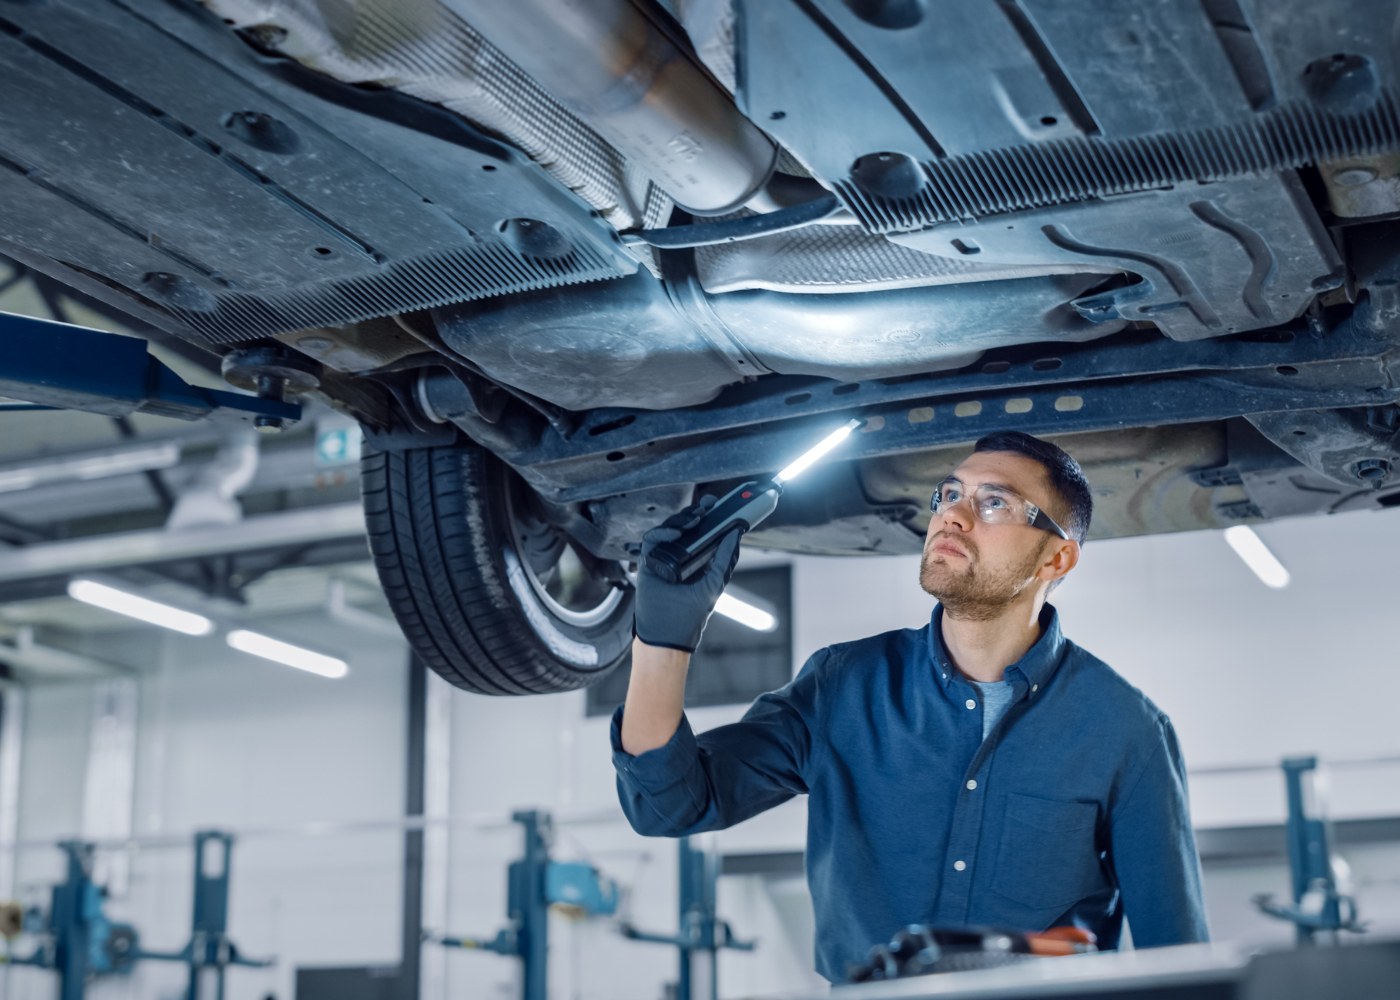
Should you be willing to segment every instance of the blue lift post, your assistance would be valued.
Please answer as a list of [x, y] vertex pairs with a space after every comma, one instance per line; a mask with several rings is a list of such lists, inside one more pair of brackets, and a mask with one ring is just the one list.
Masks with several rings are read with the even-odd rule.
[[491, 939], [463, 937], [429, 937], [445, 947], [485, 950], [522, 960], [522, 1000], [547, 1000], [548, 920], [551, 907], [559, 906], [584, 915], [608, 916], [617, 910], [618, 894], [617, 883], [603, 877], [595, 867], [584, 863], [553, 861], [550, 856], [553, 823], [548, 813], [533, 810], [513, 813], [512, 820], [523, 827], [524, 853], [508, 867], [508, 913], [510, 924]]
[[0, 395], [43, 406], [90, 412], [117, 418], [142, 413], [190, 421], [219, 418], [249, 421], [260, 427], [292, 423], [301, 418], [301, 406], [283, 401], [192, 385], [147, 352], [146, 341], [54, 321], [0, 312]]
[[694, 986], [696, 958], [703, 955], [708, 967], [708, 1000], [718, 1000], [717, 968], [719, 950], [726, 949], [753, 951], [755, 942], [736, 940], [728, 923], [717, 917], [717, 888], [719, 872], [719, 859], [695, 847], [689, 837], [678, 840], [679, 934], [663, 935], [640, 931], [630, 925], [623, 925], [622, 934], [632, 940], [670, 945], [680, 950], [676, 1000], [698, 1000]]
[[90, 844], [66, 840], [58, 845], [66, 857], [65, 880], [52, 889], [49, 911], [42, 927], [37, 929], [45, 939], [32, 955], [21, 958], [7, 956], [5, 962], [55, 970], [59, 978], [59, 1000], [82, 1000], [88, 979], [95, 976], [128, 973], [136, 960], [140, 937], [132, 926], [110, 922], [103, 910], [103, 891], [92, 879], [95, 848]]
[[53, 967], [59, 972], [61, 1000], [81, 1000], [89, 974], [97, 974], [128, 971], [130, 966], [130, 951], [138, 938], [128, 927], [111, 923], [103, 913], [101, 889], [92, 881], [94, 854], [92, 846], [75, 842], [65, 842], [59, 845], [66, 855], [67, 865], [65, 881], [53, 889], [48, 925], [51, 936]]
[[[92, 879], [95, 845], [71, 841], [59, 843], [67, 858], [65, 881], [53, 888], [49, 913], [41, 932], [47, 940], [28, 957], [5, 959], [11, 964], [56, 970], [59, 978], [59, 1000], [83, 1000], [88, 981], [99, 976], [129, 973], [137, 962], [145, 960], [179, 962], [190, 967], [185, 1000], [201, 1000], [201, 977], [204, 969], [215, 968], [217, 976], [216, 1000], [225, 998], [225, 971], [231, 964], [265, 968], [271, 962], [243, 958], [226, 934], [232, 835], [209, 831], [195, 834], [194, 902], [191, 940], [182, 951], [170, 953], [142, 950], [138, 931], [132, 925], [112, 922], [103, 911], [103, 891]], [[217, 865], [206, 865], [205, 846], [213, 844]]]
[[1277, 905], [1271, 895], [1256, 896], [1254, 902], [1264, 913], [1295, 923], [1299, 945], [1315, 944], [1318, 933], [1327, 932], [1334, 936], [1340, 930], [1362, 932], [1366, 928], [1358, 920], [1354, 898], [1339, 893], [1331, 858], [1329, 830], [1327, 820], [1309, 814], [1310, 793], [1318, 762], [1315, 756], [1283, 759], [1288, 813], [1286, 832], [1291, 876], [1293, 904], [1288, 906]]
[[269, 963], [244, 960], [227, 934], [227, 917], [230, 887], [233, 837], [229, 834], [215, 831], [203, 831], [195, 835], [194, 893], [191, 941], [182, 954], [190, 964], [186, 1000], [200, 1000], [201, 979], [206, 969], [214, 968], [216, 977], [216, 1000], [225, 1000], [225, 972], [231, 964], [259, 966]]
[[524, 827], [524, 852], [521, 858], [510, 865], [508, 876], [508, 914], [517, 928], [518, 951], [524, 963], [525, 1000], [544, 1000], [547, 992], [548, 925], [548, 902], [545, 891], [552, 826], [549, 818], [536, 812], [515, 813], [512, 818]]

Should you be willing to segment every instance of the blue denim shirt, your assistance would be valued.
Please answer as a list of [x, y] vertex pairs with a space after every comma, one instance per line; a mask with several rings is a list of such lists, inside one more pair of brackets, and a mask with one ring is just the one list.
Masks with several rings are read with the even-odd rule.
[[1117, 947], [1125, 913], [1138, 948], [1207, 940], [1199, 863], [1189, 816], [1184, 766], [1171, 722], [1153, 703], [1099, 660], [1063, 637], [1054, 608], [1044, 608], [1041, 638], [1005, 675], [1013, 689], [1012, 704], [984, 740], [979, 692], [955, 670], [941, 640], [941, 607], [925, 628], [896, 631], [819, 650], [785, 688], [761, 696], [740, 721], [696, 736], [685, 719], [667, 745], [634, 757], [620, 749], [621, 707], [613, 716], [612, 741], [621, 805], [634, 828], [644, 835], [679, 836], [728, 827], [800, 794], [808, 794], [807, 875], [816, 915], [816, 970], [832, 982], [842, 981], [846, 967], [907, 924], [1004, 926], [1034, 931], [1069, 923], [1095, 932], [1102, 948]]

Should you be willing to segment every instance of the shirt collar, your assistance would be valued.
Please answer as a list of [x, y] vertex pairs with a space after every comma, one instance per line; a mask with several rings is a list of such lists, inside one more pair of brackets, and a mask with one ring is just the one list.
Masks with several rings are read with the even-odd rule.
[[[1028, 691], [1036, 691], [1045, 686], [1053, 675], [1062, 658], [1066, 642], [1060, 629], [1057, 610], [1047, 603], [1042, 609], [1039, 619], [1042, 634], [1033, 646], [1017, 661], [1007, 668], [1005, 678], [1019, 688], [1018, 696]], [[932, 663], [936, 678], [945, 690], [956, 677], [957, 671], [944, 645], [941, 634], [943, 607], [938, 603], [933, 612], [929, 632], [929, 643]]]

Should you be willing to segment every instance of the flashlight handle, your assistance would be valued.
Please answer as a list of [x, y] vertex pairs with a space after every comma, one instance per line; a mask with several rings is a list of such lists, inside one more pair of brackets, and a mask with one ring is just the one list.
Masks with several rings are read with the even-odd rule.
[[647, 555], [647, 568], [662, 579], [672, 583], [685, 582], [704, 566], [727, 533], [736, 526], [746, 532], [767, 518], [776, 508], [783, 487], [776, 481], [761, 482], [751, 481], [740, 485], [720, 499], [695, 526], [685, 531], [676, 540], [655, 545]]

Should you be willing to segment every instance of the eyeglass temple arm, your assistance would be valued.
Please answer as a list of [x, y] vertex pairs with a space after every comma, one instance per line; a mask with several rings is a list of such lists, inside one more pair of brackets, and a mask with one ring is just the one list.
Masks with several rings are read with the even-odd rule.
[[1070, 537], [1066, 531], [1036, 505], [1027, 502], [1027, 510], [1034, 513], [1029, 522], [1031, 526], [1052, 532], [1065, 540], [1069, 540]]

